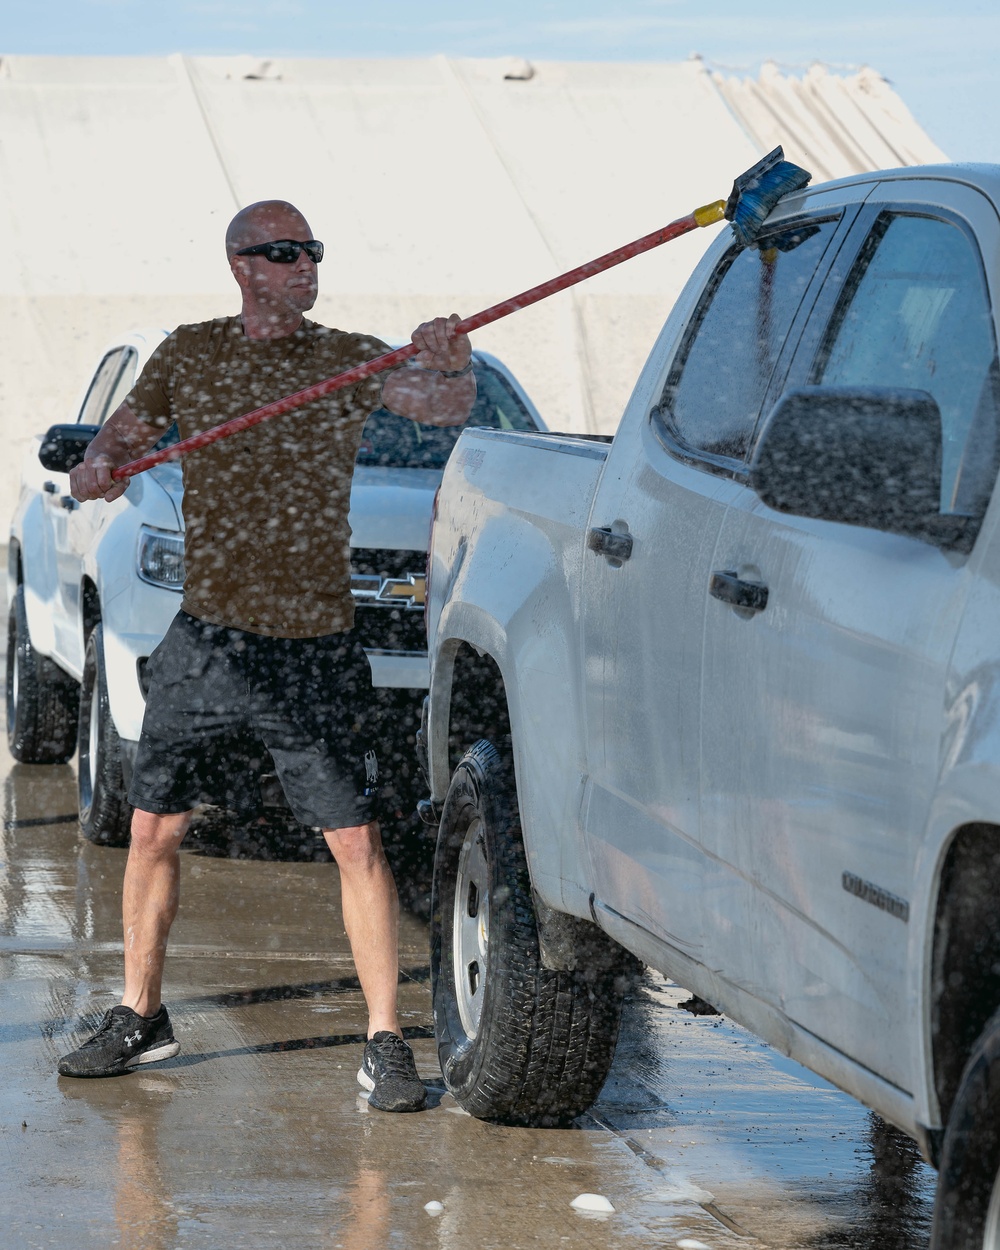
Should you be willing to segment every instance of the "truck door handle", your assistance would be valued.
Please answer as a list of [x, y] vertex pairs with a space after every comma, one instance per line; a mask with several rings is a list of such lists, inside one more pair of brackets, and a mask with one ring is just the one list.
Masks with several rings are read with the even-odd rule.
[[709, 590], [712, 596], [729, 605], [754, 611], [762, 611], [766, 608], [768, 600], [768, 587], [761, 583], [746, 581], [739, 578], [735, 571], [723, 570], [712, 573]]
[[631, 557], [633, 545], [633, 540], [630, 534], [613, 531], [609, 526], [601, 528], [592, 528], [589, 532], [587, 542], [588, 548], [597, 554], [603, 555], [613, 567], [618, 567]]

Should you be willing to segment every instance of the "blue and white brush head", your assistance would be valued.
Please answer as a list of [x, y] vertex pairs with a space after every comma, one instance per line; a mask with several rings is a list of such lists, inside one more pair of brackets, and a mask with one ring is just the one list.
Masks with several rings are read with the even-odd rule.
[[735, 238], [742, 246], [748, 246], [755, 242], [769, 214], [783, 197], [806, 186], [812, 178], [809, 172], [784, 159], [783, 149], [779, 146], [736, 179], [725, 209], [725, 218], [731, 222]]

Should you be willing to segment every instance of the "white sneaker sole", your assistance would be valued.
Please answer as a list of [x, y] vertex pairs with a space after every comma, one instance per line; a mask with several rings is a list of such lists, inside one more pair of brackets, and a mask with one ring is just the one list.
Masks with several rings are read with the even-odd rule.
[[175, 1040], [153, 1049], [143, 1052], [125, 1065], [129, 1069], [145, 1064], [168, 1059], [178, 1054], [181, 1048], [179, 1043]]

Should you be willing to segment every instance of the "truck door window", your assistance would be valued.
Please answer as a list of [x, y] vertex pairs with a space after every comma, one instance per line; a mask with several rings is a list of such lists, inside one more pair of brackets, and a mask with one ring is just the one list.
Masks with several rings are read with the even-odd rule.
[[134, 381], [136, 354], [133, 349], [123, 347], [110, 350], [101, 361], [88, 390], [78, 420], [80, 424], [100, 425], [111, 411], [121, 403]]
[[121, 370], [110, 392], [109, 397], [100, 418], [102, 424], [117, 408], [125, 399], [131, 390], [135, 381], [138, 356], [134, 349], [126, 348], [122, 355]]
[[888, 212], [881, 215], [865, 243], [830, 322], [811, 380], [828, 385], [894, 386], [926, 390], [938, 401], [942, 422], [942, 513], [981, 519], [997, 472], [1000, 376], [990, 303], [978, 247], [961, 226], [940, 218]]
[[697, 310], [672, 367], [654, 418], [670, 437], [686, 448], [738, 461], [744, 460], [776, 363], [803, 296], [835, 232], [837, 220], [801, 224], [763, 237], [754, 248], [732, 248], [723, 258]]

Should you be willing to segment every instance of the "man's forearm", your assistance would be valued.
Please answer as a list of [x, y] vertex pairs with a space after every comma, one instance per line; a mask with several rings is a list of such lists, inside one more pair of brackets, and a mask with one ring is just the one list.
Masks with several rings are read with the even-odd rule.
[[100, 455], [107, 456], [117, 467], [144, 454], [154, 445], [161, 435], [161, 431], [141, 420], [123, 402], [109, 417], [91, 443], [86, 454], [86, 458], [93, 458]]
[[109, 419], [90, 443], [85, 454], [85, 459], [94, 459], [99, 456], [107, 457], [116, 468], [136, 457], [131, 447], [121, 432], [112, 423]]
[[444, 426], [461, 424], [468, 419], [477, 393], [475, 377], [471, 370], [462, 376], [450, 378], [438, 370], [415, 368], [402, 368], [390, 374], [383, 385], [382, 398], [384, 405], [392, 411], [423, 423]]
[[104, 497], [109, 502], [121, 495], [128, 486], [128, 479], [116, 483], [112, 477], [113, 470], [136, 458], [152, 447], [160, 436], [160, 431], [137, 418], [124, 403], [108, 419], [87, 448], [83, 462], [75, 467], [70, 473], [70, 486], [73, 497], [81, 501]]

